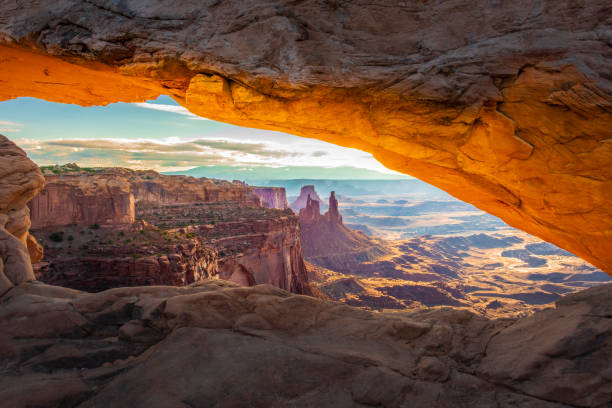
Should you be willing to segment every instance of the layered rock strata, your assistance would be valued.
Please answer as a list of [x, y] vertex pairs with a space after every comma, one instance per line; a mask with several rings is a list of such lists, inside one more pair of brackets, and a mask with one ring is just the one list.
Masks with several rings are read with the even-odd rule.
[[182, 286], [208, 278], [221, 278], [247, 286], [266, 283], [300, 294], [311, 294], [302, 255], [298, 220], [291, 212], [259, 207], [246, 207], [236, 202], [228, 202], [161, 205], [138, 202], [136, 216], [141, 220], [129, 226], [84, 227], [76, 225], [32, 230], [46, 247], [44, 262], [34, 265], [37, 278], [44, 282], [87, 291], [95, 291], [124, 286], [167, 284]]
[[33, 230], [37, 229], [74, 224], [82, 226], [101, 225], [128, 225], [135, 222], [134, 195], [132, 191], [132, 185], [126, 180], [116, 174], [81, 174], [45, 175], [45, 188], [29, 204]]
[[283, 131], [369, 151], [387, 167], [413, 175], [502, 218], [505, 222], [567, 249], [610, 273], [612, 266], [611, 165], [612, 92], [608, 30], [609, 3], [604, 0], [584, 2], [506, 2], [486, 0], [404, 3], [387, 0], [365, 4], [356, 1], [256, 3], [233, 1], [218, 3], [159, 3], [149, 8], [138, 2], [66, 0], [58, 4], [19, 0], [0, 10], [1, 99], [29, 96], [84, 105], [142, 101], [167, 93], [197, 115], [240, 125]]
[[373, 313], [332, 302], [292, 294], [267, 284], [246, 289], [218, 279], [180, 288], [166, 286], [123, 288], [92, 294], [36, 283], [23, 283], [0, 298], [0, 397], [6, 406], [65, 406], [96, 407], [197, 406], [209, 400], [223, 406], [334, 407], [374, 406], [477, 407], [605, 407], [611, 402], [609, 367], [612, 339], [612, 286], [606, 285], [562, 298], [554, 308], [520, 319], [489, 320], [468, 312], [449, 309], [431, 309], [408, 313]]
[[134, 204], [138, 202], [164, 205], [187, 203], [233, 202], [242, 205], [262, 206], [262, 200], [254, 192], [252, 187], [239, 183], [175, 175], [171, 176], [163, 175], [153, 171], [140, 171], [121, 168], [94, 168], [82, 169], [75, 165], [53, 166], [45, 170], [46, 187], [30, 203], [32, 227], [36, 229], [73, 224], [84, 226], [97, 225], [129, 225], [135, 221], [135, 213]]
[[264, 206], [268, 208], [284, 209], [288, 208], [288, 204], [286, 196], [285, 188], [281, 187], [254, 187], [254, 193], [261, 198]]
[[302, 256], [299, 222], [290, 210], [282, 210], [253, 207], [249, 208], [231, 203], [215, 203], [215, 204], [191, 206], [187, 205], [158, 207], [154, 206], [139, 206], [138, 214], [149, 223], [173, 228], [200, 239], [205, 245], [216, 250], [218, 254], [218, 272], [211, 272], [209, 276], [215, 276], [247, 286], [266, 283], [295, 293], [310, 294], [308, 279]]

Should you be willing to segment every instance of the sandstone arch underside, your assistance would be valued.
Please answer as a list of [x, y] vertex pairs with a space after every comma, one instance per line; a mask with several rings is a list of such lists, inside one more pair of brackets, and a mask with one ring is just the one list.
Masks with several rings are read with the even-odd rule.
[[368, 151], [389, 168], [413, 175], [503, 219], [507, 223], [569, 250], [611, 274], [612, 268], [612, 7], [608, 1], [511, 1], [497, 0], [459, 1], [221, 1], [139, 1], [68, 0], [49, 2], [2, 0], [0, 10], [0, 101], [27, 95], [51, 101], [84, 105], [142, 101], [167, 93], [195, 114], [238, 125], [282, 131]]

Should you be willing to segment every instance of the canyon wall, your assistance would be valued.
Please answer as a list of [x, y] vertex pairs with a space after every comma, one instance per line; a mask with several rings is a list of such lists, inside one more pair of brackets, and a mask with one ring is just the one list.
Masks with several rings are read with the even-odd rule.
[[[140, 252], [124, 246], [110, 246], [104, 245], [70, 254], [48, 252], [46, 257], [48, 261], [35, 265], [35, 274], [37, 279], [46, 283], [91, 292], [96, 292], [117, 287], [158, 285], [185, 286], [218, 275], [217, 253], [196, 239], [186, 239], [179, 243], [166, 245], [162, 248], [144, 248]], [[158, 254], [149, 254], [154, 251]]]
[[302, 248], [298, 219], [294, 216], [288, 214], [280, 218], [263, 220], [258, 219], [236, 222], [218, 223], [213, 226], [205, 226], [187, 227], [187, 230], [203, 238], [205, 242], [219, 251], [219, 277], [246, 286], [251, 286], [255, 284], [271, 284], [282, 289], [301, 294], [311, 294], [306, 270], [302, 256]]
[[133, 187], [135, 202], [157, 203], [161, 204], [184, 203], [233, 202], [245, 205], [261, 206], [263, 201], [254, 193], [253, 188], [243, 183], [175, 175], [165, 175], [152, 171], [134, 171], [126, 169], [120, 169]]
[[602, 0], [584, 2], [459, 0], [409, 3], [386, 0], [365, 4], [356, 1], [330, 2], [281, 2], [277, 4], [231, 1], [210, 4], [161, 2], [147, 8], [142, 1], [127, 2], [68, 0], [43, 4], [32, 0], [18, 0], [0, 10], [0, 81], [0, 100], [26, 96], [84, 105], [142, 101], [167, 93], [197, 115], [240, 125], [282, 131], [368, 151], [389, 168], [411, 174], [503, 219], [510, 224], [573, 252], [606, 271], [612, 271], [612, 173], [612, 82], [612, 55], [609, 50], [609, 2]]
[[254, 193], [262, 199], [263, 205], [269, 208], [284, 209], [288, 208], [288, 204], [286, 196], [285, 188], [281, 187], [254, 187]]
[[129, 225], [135, 221], [134, 198], [131, 184], [118, 175], [112, 174], [76, 174], [46, 175], [45, 177], [45, 187], [29, 204], [33, 230], [34, 229], [75, 224], [83, 226], [102, 225]]
[[140, 171], [121, 168], [109, 168], [81, 169], [73, 164], [45, 170], [45, 188], [29, 204], [33, 229], [37, 229], [55, 226], [74, 224], [85, 226], [97, 225], [129, 225], [135, 221], [135, 202], [163, 204], [225, 202], [234, 202], [240, 205], [260, 206], [262, 202], [250, 186], [221, 180], [214, 180], [175, 175], [171, 176], [163, 175], [153, 171]]

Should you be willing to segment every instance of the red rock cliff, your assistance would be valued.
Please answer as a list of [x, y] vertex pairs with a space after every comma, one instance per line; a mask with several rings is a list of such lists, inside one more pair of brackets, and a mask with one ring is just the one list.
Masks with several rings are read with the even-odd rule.
[[117, 175], [109, 174], [100, 175], [82, 174], [73, 174], [51, 175], [46, 174], [45, 178], [46, 182], [45, 188], [29, 203], [33, 229], [74, 224], [85, 226], [90, 226], [94, 224], [105, 225], [128, 225], [135, 221], [134, 199], [130, 183]]
[[[307, 197], [306, 207], [300, 210], [299, 216], [300, 232], [304, 256], [307, 261], [319, 266], [342, 272], [349, 272], [357, 265], [363, 262], [372, 260], [387, 253], [387, 249], [375, 239], [368, 237], [359, 231], [355, 231], [345, 226], [342, 221], [342, 217], [338, 210], [338, 202], [333, 191], [329, 199], [329, 210], [321, 216], [319, 209], [319, 201]], [[312, 191], [316, 194], [313, 187]]]
[[305, 208], [308, 202], [308, 197], [320, 203], [322, 199], [318, 195], [313, 185], [306, 185], [301, 188], [300, 194], [296, 200], [289, 205], [293, 210], [298, 211], [303, 208]]
[[182, 176], [172, 176], [162, 175], [154, 171], [138, 171], [121, 168], [111, 168], [81, 169], [74, 165], [65, 165], [45, 170], [46, 188], [30, 202], [32, 225], [34, 229], [72, 224], [88, 226], [93, 224], [106, 225], [129, 225], [135, 221], [134, 202], [141, 202], [159, 204], [186, 203], [234, 202], [242, 205], [261, 206], [261, 200], [253, 191], [252, 187], [239, 183]]
[[284, 209], [288, 208], [288, 204], [286, 196], [285, 188], [281, 187], [254, 187], [254, 193], [259, 196], [262, 200], [264, 206], [268, 208]]

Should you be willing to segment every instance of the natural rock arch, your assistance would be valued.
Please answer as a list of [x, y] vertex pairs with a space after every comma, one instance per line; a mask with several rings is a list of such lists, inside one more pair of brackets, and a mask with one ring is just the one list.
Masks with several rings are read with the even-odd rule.
[[140, 1], [65, 0], [41, 6], [39, 2], [18, 0], [0, 8], [0, 101], [21, 96], [85, 105], [141, 101], [166, 93], [198, 115], [239, 125], [283, 131], [369, 151], [387, 167], [416, 176], [520, 228], [571, 251], [610, 273], [612, 266], [612, 61], [608, 2], [604, 0], [515, 2], [493, 0], [400, 2], [319, 1], [281, 2], [205, 1], [179, 5], [171, 1], [146, 2]]

